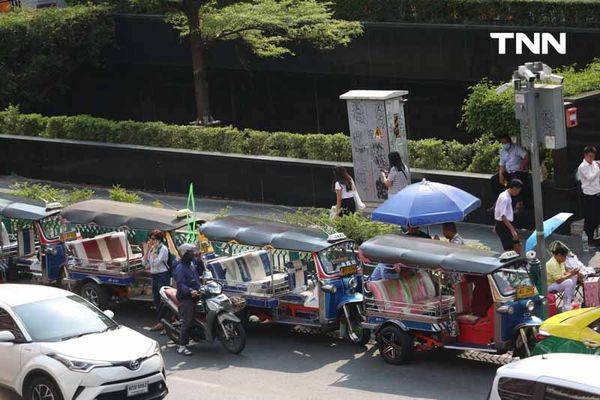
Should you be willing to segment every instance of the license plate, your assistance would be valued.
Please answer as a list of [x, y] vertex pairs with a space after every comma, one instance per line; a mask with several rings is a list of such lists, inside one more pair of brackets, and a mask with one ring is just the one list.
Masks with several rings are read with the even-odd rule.
[[359, 268], [355, 265], [351, 265], [353, 266], [349, 266], [341, 267], [340, 270], [340, 275], [343, 276], [351, 275], [357, 273], [358, 269]]
[[517, 288], [517, 298], [524, 298], [533, 296], [535, 293], [534, 287], [532, 286], [521, 286]]
[[141, 394], [147, 393], [148, 391], [148, 382], [141, 382], [139, 383], [135, 383], [127, 385], [127, 396], [129, 397]]
[[64, 232], [60, 234], [60, 237], [61, 241], [65, 242], [67, 241], [76, 240], [77, 238], [77, 232], [75, 231], [67, 231], [69, 232]]

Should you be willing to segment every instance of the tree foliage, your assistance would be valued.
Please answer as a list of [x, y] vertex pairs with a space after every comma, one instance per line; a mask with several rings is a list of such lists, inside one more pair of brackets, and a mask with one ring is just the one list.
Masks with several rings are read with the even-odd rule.
[[[519, 125], [514, 113], [514, 92], [512, 88], [500, 94], [496, 93], [497, 86], [486, 79], [471, 87], [469, 95], [465, 98], [462, 108], [462, 116], [461, 123], [465, 128], [467, 132], [474, 136], [491, 133], [497, 137], [504, 133], [515, 136], [519, 135]], [[600, 59], [596, 59], [584, 68], [578, 69], [576, 65], [558, 68], [555, 73], [564, 76], [563, 88], [565, 97], [572, 96], [591, 91], [600, 90]]]
[[11, 102], [20, 104], [27, 107], [49, 101], [53, 96], [64, 92], [73, 73], [83, 65], [98, 65], [103, 50], [114, 40], [114, 24], [107, 8], [95, 6], [77, 6], [68, 8], [54, 9], [27, 10], [0, 14], [0, 106], [4, 107]]

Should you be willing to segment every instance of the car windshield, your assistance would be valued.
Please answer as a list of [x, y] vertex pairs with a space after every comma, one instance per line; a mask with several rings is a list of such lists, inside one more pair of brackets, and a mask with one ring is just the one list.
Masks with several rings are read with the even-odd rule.
[[354, 251], [354, 242], [350, 241], [346, 241], [335, 245], [323, 250], [318, 253], [319, 259], [324, 269], [327, 274], [333, 274], [339, 272], [341, 268], [347, 267], [350, 268], [354, 268], [359, 264]]
[[62, 297], [25, 304], [14, 307], [14, 311], [21, 320], [33, 341], [40, 342], [52, 342], [65, 340], [89, 334], [99, 333], [118, 327], [116, 323], [85, 300], [75, 294], [70, 296]]
[[518, 286], [534, 286], [527, 271], [524, 267], [516, 267], [514, 268], [503, 268], [495, 272], [493, 276], [498, 288], [503, 296], [510, 296], [516, 294]]

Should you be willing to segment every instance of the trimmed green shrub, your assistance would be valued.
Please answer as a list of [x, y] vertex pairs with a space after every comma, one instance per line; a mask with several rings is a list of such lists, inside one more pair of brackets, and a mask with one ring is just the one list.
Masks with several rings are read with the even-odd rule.
[[83, 65], [98, 65], [102, 51], [113, 42], [114, 32], [114, 22], [107, 8], [89, 5], [64, 8], [50, 8], [35, 10], [25, 10], [0, 14], [0, 100], [0, 107], [5, 107], [10, 103], [17, 103], [27, 107], [49, 101], [53, 96], [64, 92], [72, 73]]
[[[167, 148], [178, 148], [202, 151], [288, 157], [338, 162], [352, 161], [351, 138], [341, 133], [329, 135], [321, 134], [300, 134], [284, 132], [271, 133], [247, 129], [241, 130], [231, 127], [206, 127], [179, 125], [170, 125], [158, 122], [113, 121], [84, 115], [46, 117], [36, 114], [20, 114], [18, 108], [10, 106], [6, 111], [0, 112], [0, 133], [63, 139], [80, 140], [140, 145]], [[499, 144], [489, 134], [470, 144], [463, 144], [456, 141], [444, 141], [436, 138], [409, 141], [410, 165], [414, 168], [478, 172], [487, 173], [496, 171]]]
[[108, 190], [110, 200], [128, 203], [133, 203], [137, 204], [142, 202], [142, 198], [138, 194], [134, 192], [129, 192], [118, 184], [112, 186], [112, 188]]

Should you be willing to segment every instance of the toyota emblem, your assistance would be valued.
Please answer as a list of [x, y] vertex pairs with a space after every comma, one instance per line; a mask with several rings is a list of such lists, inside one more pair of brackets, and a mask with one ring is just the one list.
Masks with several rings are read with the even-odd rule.
[[136, 370], [140, 367], [140, 363], [139, 360], [131, 360], [129, 364], [129, 369], [132, 370]]

